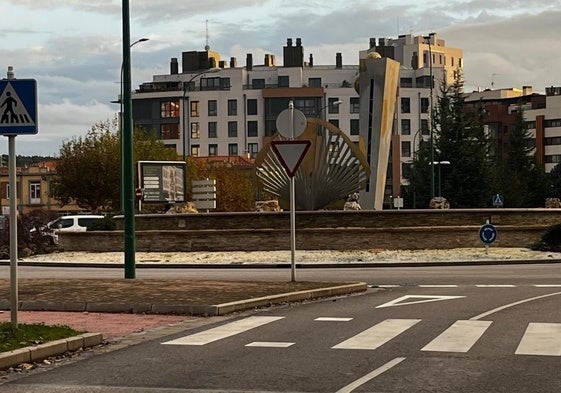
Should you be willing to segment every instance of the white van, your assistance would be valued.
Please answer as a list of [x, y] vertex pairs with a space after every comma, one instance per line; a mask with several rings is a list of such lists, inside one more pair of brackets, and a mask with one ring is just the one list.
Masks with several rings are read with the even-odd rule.
[[105, 217], [102, 215], [70, 215], [66, 216], [62, 216], [55, 220], [50, 222], [44, 227], [41, 230], [42, 236], [46, 236], [50, 238], [50, 244], [58, 244], [58, 232], [81, 232], [86, 231], [88, 226], [95, 220], [103, 218]]

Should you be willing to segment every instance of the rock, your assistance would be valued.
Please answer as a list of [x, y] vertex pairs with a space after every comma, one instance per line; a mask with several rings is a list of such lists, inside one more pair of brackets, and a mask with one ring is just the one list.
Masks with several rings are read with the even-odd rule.
[[558, 198], [546, 198], [545, 203], [545, 207], [548, 208], [561, 208], [561, 200]]
[[194, 203], [192, 202], [185, 202], [187, 203], [180, 204], [176, 204], [167, 210], [165, 214], [189, 213], [198, 213], [198, 211]]
[[256, 204], [256, 209], [255, 211], [259, 212], [274, 211], [276, 212], [281, 210], [278, 200], [270, 200], [266, 201], [257, 201]]
[[449, 209], [450, 205], [446, 198], [442, 197], [435, 197], [430, 201], [429, 208], [434, 209]]
[[349, 195], [343, 207], [343, 210], [353, 210], [358, 211], [356, 210], [361, 210], [361, 206], [359, 202], [359, 194], [360, 193], [356, 192], [354, 193]]

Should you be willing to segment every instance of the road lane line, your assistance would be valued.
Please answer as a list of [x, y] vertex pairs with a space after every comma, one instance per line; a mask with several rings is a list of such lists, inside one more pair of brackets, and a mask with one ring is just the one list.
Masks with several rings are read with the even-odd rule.
[[385, 372], [392, 368], [407, 358], [402, 357], [398, 357], [390, 361], [382, 366], [351, 383], [340, 389], [335, 393], [350, 393], [355, 389]]
[[314, 321], [329, 322], [347, 322], [353, 320], [353, 318], [347, 317], [317, 317], [319, 318], [315, 318]]
[[561, 284], [535, 284], [534, 287], [541, 288], [554, 288], [561, 287]]
[[458, 320], [452, 325], [432, 341], [420, 350], [423, 351], [446, 352], [459, 352], [463, 353], [468, 352], [471, 348], [484, 333], [492, 323], [492, 321], [480, 321]]
[[244, 346], [249, 347], [256, 347], [275, 348], [287, 348], [295, 344], [296, 343], [290, 342], [253, 342], [246, 345]]
[[449, 284], [427, 284], [423, 285], [419, 285], [418, 287], [423, 288], [457, 288], [458, 286], [459, 285]]
[[161, 343], [165, 345], [203, 345], [241, 333], [284, 318], [285, 317], [261, 317], [253, 316], [213, 328], [197, 333], [166, 342]]
[[420, 319], [387, 319], [360, 333], [332, 347], [334, 349], [358, 349], [373, 350], [379, 347], [405, 331], [421, 321]]
[[518, 355], [533, 355], [556, 356], [561, 356], [561, 324], [557, 323], [529, 323], [525, 333], [515, 353]]
[[512, 288], [516, 287], [516, 285], [508, 284], [479, 284], [481, 285], [476, 285], [476, 287], [481, 288]]
[[531, 301], [540, 299], [550, 297], [550, 296], [561, 295], [561, 292], [555, 292], [557, 293], [553, 293], [534, 297], [526, 299], [521, 300], [516, 302], [501, 306], [483, 313], [473, 317], [469, 319], [471, 320], [477, 320], [482, 319], [490, 315], [508, 308]]

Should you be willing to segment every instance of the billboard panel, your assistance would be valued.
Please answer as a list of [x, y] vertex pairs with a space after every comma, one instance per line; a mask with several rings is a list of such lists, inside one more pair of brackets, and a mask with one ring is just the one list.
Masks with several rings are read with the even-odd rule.
[[185, 203], [186, 175], [186, 163], [181, 161], [138, 161], [139, 186], [143, 189], [143, 203]]

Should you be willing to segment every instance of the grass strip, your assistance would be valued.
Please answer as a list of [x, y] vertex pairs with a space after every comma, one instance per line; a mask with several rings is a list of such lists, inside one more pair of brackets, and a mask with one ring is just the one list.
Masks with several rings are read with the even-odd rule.
[[49, 326], [41, 323], [27, 324], [19, 324], [16, 329], [9, 321], [5, 323], [0, 323], [0, 352], [8, 351], [28, 346], [43, 344], [50, 341], [71, 337], [84, 333], [73, 329], [64, 325], [57, 325]]

